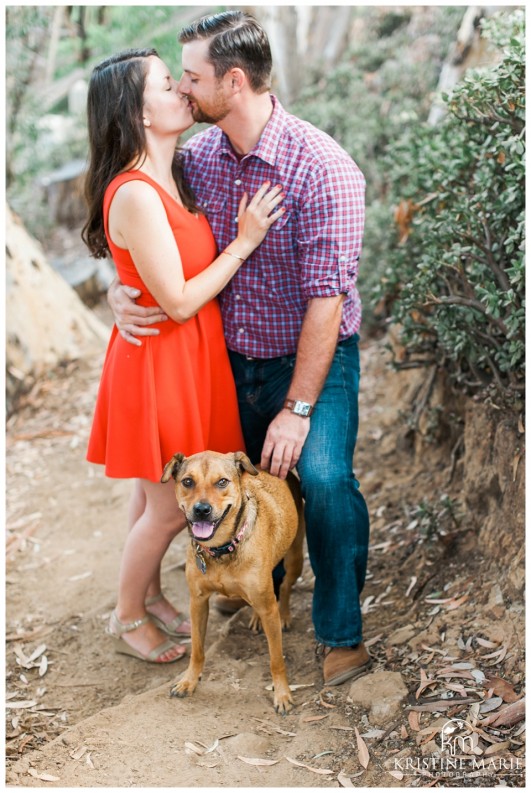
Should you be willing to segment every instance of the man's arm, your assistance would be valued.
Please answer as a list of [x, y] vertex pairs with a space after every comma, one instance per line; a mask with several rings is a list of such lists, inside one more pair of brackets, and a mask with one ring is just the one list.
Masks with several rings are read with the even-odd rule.
[[[294, 375], [286, 398], [305, 401], [314, 406], [319, 396], [329, 371], [337, 345], [342, 315], [344, 295], [334, 297], [314, 298], [309, 301], [299, 338]], [[282, 409], [269, 426], [262, 452], [261, 466], [283, 479], [299, 460], [303, 446], [309, 431], [311, 418], [298, 416], [287, 409]]]
[[158, 329], [149, 327], [150, 325], [167, 320], [167, 316], [160, 307], [145, 307], [137, 305], [135, 299], [141, 294], [139, 289], [123, 285], [116, 276], [108, 289], [107, 299], [115, 319], [115, 323], [122, 337], [132, 345], [141, 346], [142, 342], [136, 336], [151, 336], [160, 334]]

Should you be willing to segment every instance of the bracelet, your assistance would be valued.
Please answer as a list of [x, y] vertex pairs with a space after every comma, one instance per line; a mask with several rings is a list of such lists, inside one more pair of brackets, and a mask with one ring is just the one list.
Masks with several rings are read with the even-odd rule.
[[233, 253], [227, 249], [225, 249], [222, 253], [230, 255], [237, 259], [241, 260], [242, 262], [246, 261], [246, 257], [242, 257], [238, 255]]

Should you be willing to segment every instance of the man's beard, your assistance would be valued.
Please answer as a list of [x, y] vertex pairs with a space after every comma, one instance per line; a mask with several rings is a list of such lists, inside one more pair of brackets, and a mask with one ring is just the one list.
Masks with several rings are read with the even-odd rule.
[[206, 123], [215, 124], [223, 120], [228, 114], [230, 109], [224, 99], [219, 98], [211, 103], [207, 109], [200, 107], [196, 100], [192, 99], [192, 104], [191, 111], [195, 122], [200, 123]]

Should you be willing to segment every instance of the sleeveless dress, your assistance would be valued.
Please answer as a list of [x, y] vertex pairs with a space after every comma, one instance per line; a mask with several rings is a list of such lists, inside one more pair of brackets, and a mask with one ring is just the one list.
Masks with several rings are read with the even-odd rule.
[[[137, 477], [159, 482], [165, 465], [177, 451], [187, 456], [202, 451], [211, 450], [223, 453], [245, 449], [239, 418], [236, 391], [224, 338], [219, 304], [214, 298], [182, 325], [170, 319], [152, 326], [159, 328], [159, 335], [141, 338], [142, 346], [138, 347], [125, 342], [114, 325], [105, 358], [87, 453], [88, 461], [105, 465], [106, 476], [120, 478]], [[189, 279], [205, 269], [217, 256], [216, 244], [207, 219], [202, 215], [195, 216], [180, 205], [158, 184], [142, 172], [134, 170], [119, 175], [107, 186], [103, 208], [106, 235], [119, 277], [123, 284], [138, 288], [142, 294], [136, 301], [143, 306], [155, 306], [157, 302], [144, 285], [128, 251], [113, 244], [108, 233], [108, 213], [115, 191], [127, 181], [139, 179], [152, 185], [160, 196], [179, 249], [185, 279]]]

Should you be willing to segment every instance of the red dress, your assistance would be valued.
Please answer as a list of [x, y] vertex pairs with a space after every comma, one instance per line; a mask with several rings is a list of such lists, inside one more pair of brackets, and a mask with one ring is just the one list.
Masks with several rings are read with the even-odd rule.
[[[142, 346], [138, 347], [125, 342], [114, 325], [105, 358], [87, 454], [89, 462], [104, 464], [106, 476], [120, 478], [139, 477], [159, 482], [165, 465], [177, 451], [187, 456], [205, 450], [227, 452], [245, 449], [239, 418], [235, 387], [224, 339], [219, 303], [214, 299], [182, 325], [170, 319], [155, 325], [160, 331], [160, 335], [141, 338]], [[123, 284], [141, 289], [142, 295], [136, 300], [142, 306], [155, 306], [157, 302], [144, 285], [128, 251], [113, 244], [109, 237], [107, 225], [110, 204], [117, 189], [125, 182], [136, 179], [147, 182], [156, 189], [163, 203], [179, 249], [185, 279], [189, 279], [205, 269], [217, 257], [216, 245], [208, 222], [203, 215], [195, 216], [180, 205], [159, 185], [141, 171], [131, 171], [117, 176], [109, 185], [105, 193], [103, 209], [106, 234], [119, 277]]]

